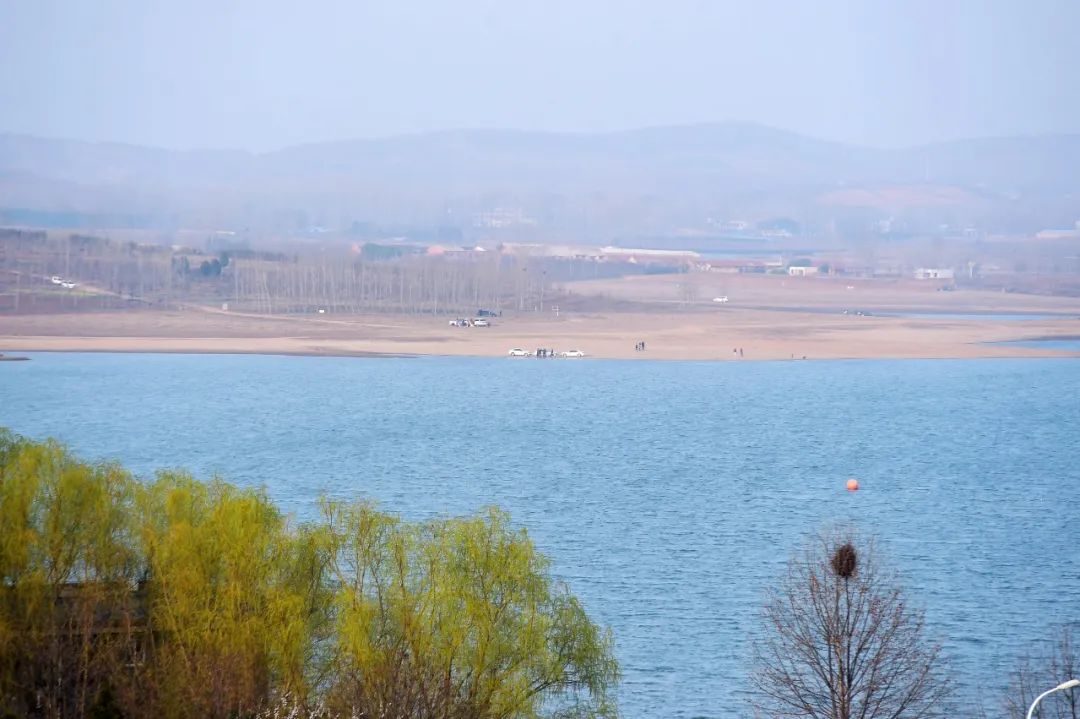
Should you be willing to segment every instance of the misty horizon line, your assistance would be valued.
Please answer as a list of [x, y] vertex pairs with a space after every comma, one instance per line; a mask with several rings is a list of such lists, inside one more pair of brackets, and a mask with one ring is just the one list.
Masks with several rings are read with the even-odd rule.
[[19, 138], [51, 142], [61, 142], [191, 154], [208, 153], [237, 153], [253, 156], [270, 155], [295, 149], [325, 146], [384, 142], [444, 136], [491, 135], [586, 139], [591, 138], [607, 138], [654, 132], [717, 129], [725, 128], [770, 133], [776, 137], [788, 137], [841, 147], [893, 152], [972, 142], [990, 142], [1002, 140], [1069, 138], [1080, 137], [1080, 132], [1020, 132], [1008, 134], [973, 135], [901, 145], [883, 145], [835, 140], [759, 122], [744, 120], [719, 120], [681, 123], [667, 123], [612, 130], [556, 130], [490, 126], [465, 126], [317, 140], [290, 143], [268, 149], [255, 149], [221, 146], [204, 146], [182, 147], [134, 142], [112, 139], [88, 139], [76, 137], [45, 135], [28, 132], [0, 130], [0, 137]]

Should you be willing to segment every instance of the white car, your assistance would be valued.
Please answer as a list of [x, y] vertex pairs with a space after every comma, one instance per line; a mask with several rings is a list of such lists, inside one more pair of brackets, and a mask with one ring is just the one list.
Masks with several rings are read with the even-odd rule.
[[76, 287], [76, 283], [67, 281], [63, 281], [61, 284], [62, 287], [68, 289], [73, 289]]
[[529, 352], [523, 349], [519, 348], [514, 348], [508, 351], [508, 355], [511, 357], [526, 357], [531, 356]]
[[63, 281], [61, 277], [59, 276], [52, 276], [50, 279], [51, 283], [55, 285], [60, 285]]
[[730, 299], [726, 296], [720, 296], [718, 297], [714, 297], [712, 301], [715, 303], [728, 303]]
[[572, 349], [560, 353], [560, 356], [567, 358], [581, 358], [585, 357], [585, 353], [580, 350]]
[[490, 323], [485, 319], [475, 319], [471, 322], [473, 327], [489, 327]]

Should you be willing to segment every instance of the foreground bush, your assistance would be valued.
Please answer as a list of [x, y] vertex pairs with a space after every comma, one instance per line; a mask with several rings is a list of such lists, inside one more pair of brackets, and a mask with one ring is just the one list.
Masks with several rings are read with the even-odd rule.
[[323, 503], [323, 522], [292, 527], [261, 491], [241, 489], [220, 481], [200, 482], [183, 473], [160, 473], [152, 483], [139, 482], [116, 464], [80, 462], [56, 442], [33, 443], [0, 429], [0, 715], [54, 717], [249, 717], [281, 714], [394, 718], [486, 719], [614, 715], [610, 692], [618, 677], [610, 634], [593, 623], [567, 588], [550, 577], [547, 564], [523, 531], [512, 529], [507, 516], [494, 510], [478, 517], [409, 524], [365, 504]]

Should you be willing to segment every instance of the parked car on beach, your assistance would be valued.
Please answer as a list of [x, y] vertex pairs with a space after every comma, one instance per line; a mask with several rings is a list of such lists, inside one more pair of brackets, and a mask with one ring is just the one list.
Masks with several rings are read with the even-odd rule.
[[511, 357], [526, 357], [531, 356], [529, 352], [523, 349], [519, 348], [514, 348], [508, 351], [508, 355]]
[[475, 319], [471, 322], [473, 327], [489, 327], [490, 325], [489, 321], [485, 319]]
[[560, 353], [560, 357], [571, 358], [581, 358], [585, 357], [585, 353], [583, 351], [575, 349], [571, 349]]

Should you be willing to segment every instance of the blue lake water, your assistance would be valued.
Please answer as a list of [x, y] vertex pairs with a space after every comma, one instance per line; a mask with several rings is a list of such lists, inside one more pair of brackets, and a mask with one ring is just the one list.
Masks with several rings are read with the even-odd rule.
[[1080, 351], [1080, 338], [1064, 338], [1062, 339], [1040, 339], [1009, 341], [994, 343], [1000, 345], [1040, 349], [1071, 351]]
[[899, 317], [912, 319], [974, 321], [1040, 321], [1078, 319], [1076, 314], [1044, 314], [1022, 313], [943, 313], [901, 312], [882, 312], [873, 314], [886, 317]]
[[[749, 646], [766, 588], [780, 576], [786, 559], [813, 533], [833, 523], [850, 523], [877, 536], [952, 657], [962, 696], [983, 701], [992, 716], [1018, 652], [1062, 622], [1080, 619], [1080, 360], [827, 361], [784, 363], [544, 362], [451, 358], [383, 359], [159, 355], [33, 354], [30, 362], [0, 363], [0, 424], [30, 437], [56, 436], [86, 457], [118, 459], [142, 474], [177, 465], [251, 485], [264, 485], [286, 511], [310, 517], [318, 494], [376, 498], [384, 508], [413, 518], [466, 513], [493, 503], [512, 511], [599, 621], [613, 626], [625, 678], [619, 697], [626, 717], [745, 717]], [[864, 488], [849, 494], [843, 484], [853, 475]]]

